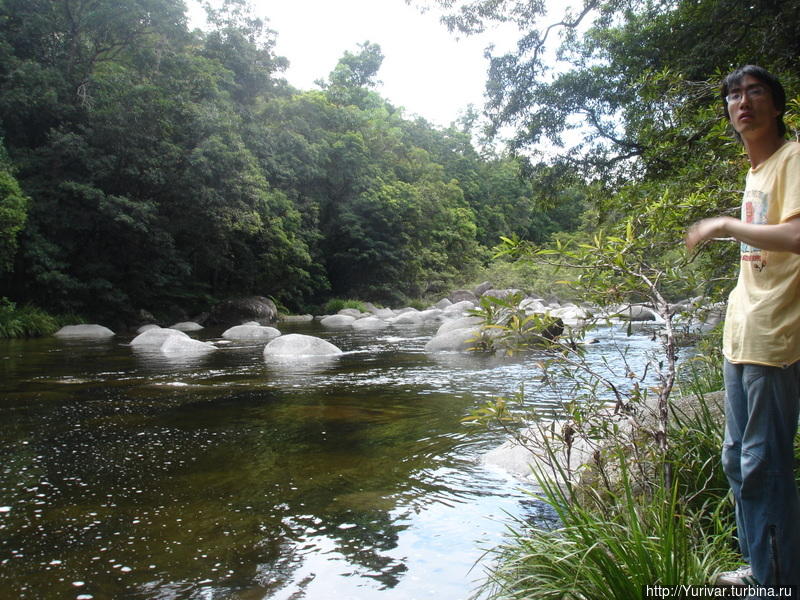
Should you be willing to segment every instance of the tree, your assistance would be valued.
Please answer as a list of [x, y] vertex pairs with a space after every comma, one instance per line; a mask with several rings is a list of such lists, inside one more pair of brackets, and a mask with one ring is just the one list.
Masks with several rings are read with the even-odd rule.
[[[556, 145], [579, 124], [582, 129], [579, 151], [566, 147], [555, 160], [572, 166], [587, 176], [611, 182], [662, 170], [658, 140], [662, 136], [680, 136], [683, 149], [689, 150], [702, 131], [676, 129], [668, 118], [675, 105], [665, 105], [660, 95], [649, 93], [657, 74], [669, 71], [676, 80], [691, 82], [719, 80], [720, 74], [753, 59], [778, 72], [797, 71], [798, 41], [791, 25], [800, 15], [800, 2], [766, 2], [757, 8], [730, 0], [671, 1], [655, 3], [646, 1], [585, 0], [577, 11], [565, 12], [561, 19], [547, 15], [545, 2], [518, 3], [507, 0], [471, 0], [446, 16], [449, 27], [467, 32], [479, 31], [492, 21], [513, 22], [521, 33], [515, 52], [492, 56], [488, 82], [489, 110], [494, 129], [506, 124], [516, 127], [515, 147], [533, 150], [547, 140]], [[707, 86], [687, 87], [681, 97], [670, 96], [682, 106], [698, 109], [709, 103], [714, 91]], [[660, 79], [661, 91], [669, 89], [669, 79]], [[441, 6], [453, 8], [451, 0], [439, 0]], [[557, 53], [549, 52], [557, 44]], [[555, 53], [560, 62], [552, 61]], [[560, 44], [554, 39], [560, 33]]]
[[355, 54], [347, 51], [330, 74], [327, 82], [318, 82], [325, 90], [332, 103], [342, 106], [353, 105], [365, 109], [370, 103], [370, 91], [378, 82], [376, 78], [384, 57], [379, 45], [365, 41], [359, 45], [360, 51]]
[[3, 145], [0, 138], [0, 272], [12, 270], [14, 259], [18, 245], [17, 237], [27, 221], [27, 213], [28, 199], [22, 191], [14, 175]]

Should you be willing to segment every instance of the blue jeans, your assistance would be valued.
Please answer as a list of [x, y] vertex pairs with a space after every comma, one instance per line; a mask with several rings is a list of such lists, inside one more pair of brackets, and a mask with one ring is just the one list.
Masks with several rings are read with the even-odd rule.
[[739, 542], [743, 558], [751, 565], [754, 577], [764, 586], [800, 585], [800, 499], [794, 477], [793, 441], [797, 431], [800, 402], [800, 362], [785, 368], [746, 364], [731, 364], [726, 359], [724, 369], [726, 396], [726, 426], [722, 457], [723, 468], [733, 491]]

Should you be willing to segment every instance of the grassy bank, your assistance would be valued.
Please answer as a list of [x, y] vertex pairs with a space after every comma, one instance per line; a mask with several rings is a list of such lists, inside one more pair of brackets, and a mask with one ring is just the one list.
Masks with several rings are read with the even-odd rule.
[[[32, 306], [18, 306], [6, 298], [0, 298], [0, 338], [17, 338], [34, 337], [51, 335], [61, 327], [63, 319], [49, 314], [42, 310]], [[70, 317], [70, 322], [77, 322], [74, 317]]]
[[[540, 493], [535, 495], [553, 508], [559, 519], [556, 526], [533, 526], [527, 523], [513, 523], [508, 543], [496, 550], [496, 563], [482, 592], [492, 599], [642, 599], [644, 585], [704, 585], [714, 573], [741, 565], [734, 540], [733, 506], [719, 460], [724, 424], [721, 415], [721, 394], [706, 394], [708, 385], [717, 386], [719, 363], [700, 361], [700, 368], [685, 374], [685, 394], [692, 393], [691, 401], [674, 404], [692, 409], [674, 408], [669, 432], [670, 450], [667, 460], [675, 476], [669, 489], [663, 485], [663, 467], [650, 470], [651, 476], [642, 480], [643, 469], [634, 468], [631, 449], [621, 442], [594, 459], [606, 463], [616, 462], [617, 478], [613, 484], [605, 478], [594, 478], [591, 488], [576, 482], [556, 484], [539, 472]], [[651, 455], [654, 464], [659, 464], [660, 457]], [[637, 461], [642, 459], [641, 449], [636, 450]]]

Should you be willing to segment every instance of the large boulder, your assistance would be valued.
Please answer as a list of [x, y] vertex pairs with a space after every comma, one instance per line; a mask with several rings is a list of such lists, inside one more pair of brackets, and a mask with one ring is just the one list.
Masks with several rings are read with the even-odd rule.
[[283, 322], [297, 322], [295, 323], [309, 322], [313, 321], [314, 317], [310, 314], [306, 314], [302, 315], [281, 315], [279, 320]]
[[358, 330], [376, 330], [385, 328], [389, 326], [389, 323], [385, 320], [374, 316], [358, 319], [352, 323], [352, 328]]
[[425, 351], [429, 352], [448, 351], [455, 351], [460, 352], [467, 351], [474, 346], [477, 338], [480, 334], [480, 328], [476, 327], [466, 327], [444, 332], [435, 336], [425, 344]]
[[105, 338], [112, 337], [116, 334], [107, 327], [95, 324], [79, 324], [65, 326], [58, 330], [54, 335], [61, 338]]
[[249, 323], [232, 327], [223, 332], [222, 337], [229, 340], [244, 341], [268, 341], [281, 335], [281, 333], [277, 328]]
[[440, 321], [444, 318], [443, 315], [443, 310], [438, 308], [431, 308], [426, 310], [420, 311], [419, 315], [422, 318], [423, 322], [429, 322]]
[[505, 289], [488, 289], [483, 292], [482, 296], [487, 297], [492, 297], [500, 299], [504, 299], [512, 295], [517, 294], [522, 294], [521, 290], [513, 288], [507, 288]]
[[547, 311], [547, 307], [541, 299], [533, 298], [528, 297], [522, 300], [519, 305], [519, 308], [525, 311], [527, 315], [536, 314], [545, 314]]
[[170, 329], [174, 329], [179, 331], [188, 332], [198, 331], [204, 328], [203, 326], [196, 322], [190, 321], [182, 321], [174, 324], [170, 326]]
[[457, 329], [472, 328], [476, 327], [482, 324], [484, 320], [480, 317], [474, 316], [465, 316], [445, 321], [439, 328], [436, 335], [440, 335]]
[[436, 308], [442, 309], [442, 310], [453, 304], [448, 298], [444, 298], [440, 300], [433, 306]]
[[276, 321], [278, 313], [277, 309], [273, 301], [265, 297], [259, 296], [252, 296], [226, 300], [213, 306], [205, 324], [230, 326], [237, 325], [249, 321], [255, 321], [261, 324], [271, 323]]
[[390, 319], [389, 322], [394, 325], [421, 325], [425, 320], [421, 312], [417, 311], [406, 311]]
[[327, 316], [321, 319], [320, 324], [325, 327], [334, 328], [350, 327], [356, 319], [354, 316], [341, 314]]
[[339, 348], [327, 341], [317, 337], [300, 334], [287, 334], [274, 339], [265, 346], [264, 353], [265, 358], [278, 358], [278, 359], [311, 357], [332, 356], [343, 354]]
[[454, 304], [464, 301], [469, 301], [473, 303], [477, 303], [478, 299], [476, 295], [472, 291], [466, 290], [456, 290], [451, 293], [447, 298]]
[[486, 281], [476, 286], [473, 292], [475, 296], [479, 298], [488, 290], [493, 289], [493, 283]]
[[651, 307], [641, 304], [632, 304], [630, 305], [620, 305], [617, 309], [612, 311], [612, 316], [625, 320], [634, 321], [656, 321], [656, 313]]
[[187, 334], [181, 331], [174, 329], [163, 328], [155, 327], [142, 332], [131, 341], [130, 345], [136, 349], [152, 350], [159, 349], [166, 340], [171, 337], [190, 338]]
[[475, 308], [475, 303], [471, 301], [467, 300], [462, 300], [451, 305], [443, 309], [443, 315], [452, 317], [464, 315], [466, 312]]
[[160, 348], [161, 353], [169, 357], [178, 357], [203, 355], [218, 349], [213, 344], [196, 340], [187, 336], [169, 336], [163, 343]]

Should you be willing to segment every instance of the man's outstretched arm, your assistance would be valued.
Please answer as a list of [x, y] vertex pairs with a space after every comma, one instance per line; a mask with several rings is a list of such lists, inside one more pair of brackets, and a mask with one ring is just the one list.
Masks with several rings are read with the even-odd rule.
[[783, 223], [770, 225], [746, 223], [736, 218], [723, 216], [704, 219], [694, 224], [688, 231], [685, 239], [687, 247], [691, 250], [699, 244], [709, 239], [723, 237], [730, 237], [756, 248], [767, 251], [779, 251], [800, 254], [800, 216], [791, 219]]

